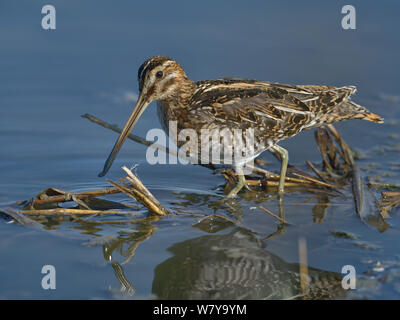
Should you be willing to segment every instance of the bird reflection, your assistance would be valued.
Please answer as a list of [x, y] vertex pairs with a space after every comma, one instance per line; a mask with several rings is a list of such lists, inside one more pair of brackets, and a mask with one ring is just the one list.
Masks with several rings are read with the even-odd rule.
[[156, 266], [152, 289], [159, 299], [293, 299], [297, 298], [308, 299], [329, 299], [343, 297], [345, 293], [341, 286], [341, 275], [333, 272], [309, 268], [309, 290], [305, 293], [301, 292], [300, 283], [299, 264], [288, 263], [279, 257], [265, 250], [260, 240], [250, 231], [237, 227], [227, 234], [221, 235], [208, 235], [175, 244], [169, 250], [174, 256]]
[[[265, 250], [264, 243], [273, 237], [279, 237], [285, 232], [286, 224], [278, 224], [275, 232], [262, 239], [253, 231], [243, 226], [242, 221], [243, 202], [234, 200], [216, 205], [215, 196], [186, 194], [179, 194], [179, 201], [172, 204], [181, 207], [180, 215], [186, 211], [186, 205], [190, 205], [192, 215], [196, 216], [196, 207], [204, 214], [204, 206], [215, 211], [226, 212], [222, 215], [210, 213], [192, 226], [209, 234], [175, 244], [169, 250], [174, 255], [155, 267], [152, 290], [158, 299], [332, 299], [346, 296], [341, 286], [342, 274], [312, 268], [308, 268], [309, 284], [307, 293], [301, 290], [299, 264], [289, 263], [272, 253]], [[156, 229], [153, 223], [155, 218], [148, 218], [136, 224], [137, 231], [122, 235], [103, 244], [104, 258], [111, 263], [116, 277], [121, 284], [121, 292], [125, 292], [132, 296], [136, 291], [123, 272], [124, 264], [129, 263], [134, 256], [137, 247], [154, 235]], [[315, 215], [322, 221], [325, 209], [329, 206], [329, 199], [321, 197], [316, 204]], [[112, 258], [113, 252], [117, 252], [126, 259], [119, 264]], [[283, 202], [278, 200], [279, 216], [285, 218]], [[272, 199], [271, 198], [257, 198], [261, 203]]]

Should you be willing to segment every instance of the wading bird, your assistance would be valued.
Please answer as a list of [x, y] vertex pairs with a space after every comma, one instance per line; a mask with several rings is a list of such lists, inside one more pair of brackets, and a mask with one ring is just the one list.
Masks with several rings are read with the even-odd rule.
[[288, 161], [288, 151], [277, 144], [280, 141], [294, 136], [304, 129], [309, 129], [348, 119], [359, 119], [382, 123], [382, 118], [350, 100], [350, 95], [356, 92], [356, 88], [352, 86], [337, 87], [316, 85], [291, 85], [247, 79], [227, 78], [194, 82], [187, 77], [183, 69], [175, 60], [162, 56], [154, 56], [145, 61], [138, 70], [139, 98], [129, 118], [115, 144], [99, 176], [104, 176], [107, 172], [126, 138], [148, 105], [153, 101], [158, 101], [158, 113], [161, 124], [167, 133], [169, 121], [176, 121], [178, 130], [194, 129], [200, 137], [202, 129], [239, 129], [244, 132], [251, 127], [254, 131], [254, 151], [243, 160], [232, 164], [238, 176], [238, 183], [227, 196], [234, 197], [245, 185], [243, 166], [267, 149], [280, 153], [282, 160], [278, 193], [282, 195], [284, 191], [284, 183]]

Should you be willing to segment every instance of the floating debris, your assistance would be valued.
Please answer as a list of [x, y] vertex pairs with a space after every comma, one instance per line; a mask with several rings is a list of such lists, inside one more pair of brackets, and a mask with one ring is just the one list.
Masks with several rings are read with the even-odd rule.
[[355, 235], [351, 233], [345, 231], [341, 231], [331, 230], [329, 232], [336, 237], [340, 238], [349, 239], [357, 239], [359, 238]]
[[367, 243], [362, 241], [358, 241], [354, 242], [354, 245], [358, 247], [362, 248], [366, 250], [375, 250], [380, 249], [380, 247], [376, 245]]
[[385, 267], [381, 265], [380, 261], [377, 261], [376, 265], [371, 269], [376, 272], [381, 272], [385, 271]]

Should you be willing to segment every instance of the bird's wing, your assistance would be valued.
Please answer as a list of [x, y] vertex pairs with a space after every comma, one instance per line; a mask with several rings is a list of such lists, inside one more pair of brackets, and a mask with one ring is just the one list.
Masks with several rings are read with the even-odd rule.
[[328, 114], [338, 106], [349, 99], [350, 95], [356, 92], [356, 87], [350, 86], [339, 87], [315, 85], [302, 85], [296, 86], [277, 83], [267, 83], [267, 85], [285, 90], [291, 95], [307, 105], [310, 111], [316, 114], [317, 118], [320, 113]]
[[[206, 82], [194, 96], [191, 105], [189, 113], [193, 118], [194, 122], [203, 124], [202, 127], [206, 126], [210, 127], [221, 128], [226, 127], [231, 129], [236, 128], [245, 129], [251, 127], [255, 129], [257, 134], [265, 134], [272, 138], [282, 139], [296, 134], [312, 122], [315, 116], [310, 107], [287, 89], [294, 90], [292, 86], [280, 86], [270, 83], [252, 80], [222, 79], [218, 82]], [[315, 96], [310, 90], [298, 88], [297, 94], [307, 96]]]
[[353, 117], [357, 113], [365, 110], [349, 100], [350, 95], [356, 92], [356, 88], [352, 86], [339, 87], [312, 85], [292, 85], [247, 79], [224, 78], [222, 79], [201, 81], [197, 83], [198, 89], [193, 97], [190, 109], [196, 116], [196, 120], [213, 124], [217, 124], [221, 127], [223, 123], [231, 127], [246, 127], [258, 125], [260, 129], [265, 128], [269, 131], [274, 130], [280, 135], [289, 136], [297, 133], [302, 129], [315, 127], [325, 123], [330, 123]]

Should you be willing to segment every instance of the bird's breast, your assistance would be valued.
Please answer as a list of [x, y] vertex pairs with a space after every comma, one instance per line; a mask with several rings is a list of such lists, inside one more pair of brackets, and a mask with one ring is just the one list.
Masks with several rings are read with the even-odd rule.
[[161, 101], [157, 101], [157, 114], [161, 125], [164, 131], [168, 134], [168, 116], [167, 114], [168, 110], [168, 106], [165, 102]]

